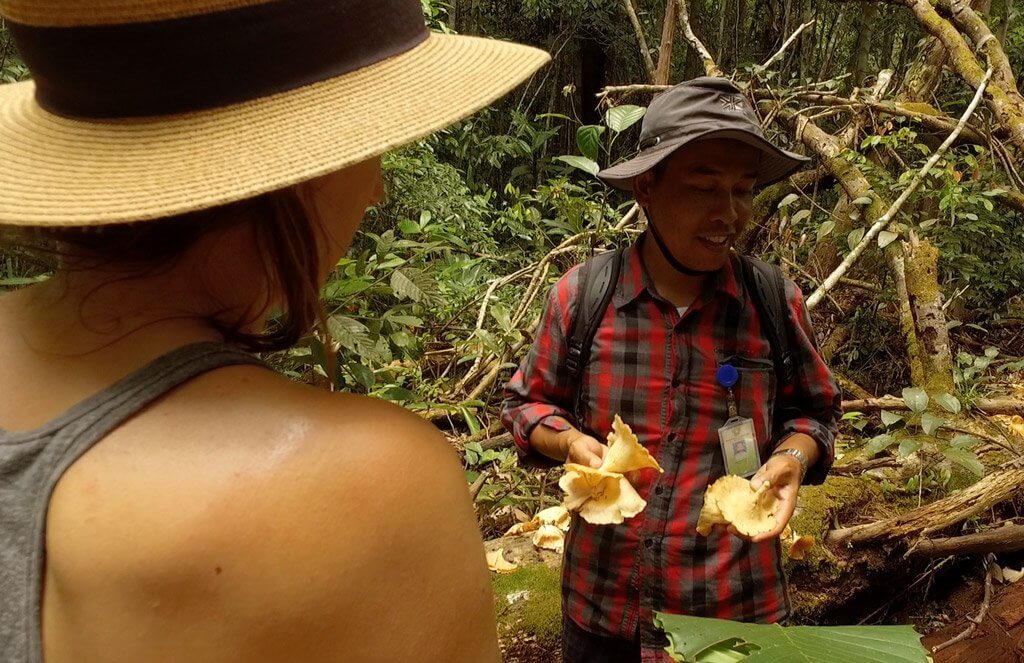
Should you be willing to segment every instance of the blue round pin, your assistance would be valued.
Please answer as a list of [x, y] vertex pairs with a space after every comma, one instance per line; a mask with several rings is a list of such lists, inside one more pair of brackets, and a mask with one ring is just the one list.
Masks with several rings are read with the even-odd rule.
[[716, 379], [719, 384], [726, 389], [730, 389], [735, 386], [739, 379], [739, 374], [736, 368], [730, 364], [723, 364], [718, 369], [716, 373]]

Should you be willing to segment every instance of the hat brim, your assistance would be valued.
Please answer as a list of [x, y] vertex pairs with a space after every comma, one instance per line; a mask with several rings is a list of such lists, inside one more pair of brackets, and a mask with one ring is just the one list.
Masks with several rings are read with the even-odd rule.
[[663, 142], [632, 159], [602, 171], [597, 176], [609, 186], [626, 191], [633, 191], [633, 178], [652, 169], [679, 149], [696, 141], [714, 138], [727, 138], [737, 140], [759, 149], [763, 154], [759, 162], [757, 186], [765, 186], [779, 181], [787, 177], [810, 161], [807, 157], [779, 148], [768, 141], [752, 133], [734, 129], [718, 129]]
[[426, 41], [405, 53], [345, 75], [269, 97], [214, 110], [167, 117], [105, 122], [74, 120], [47, 113], [35, 101], [32, 81], [0, 86], [0, 224], [42, 226], [86, 226], [156, 219], [225, 204], [288, 186], [344, 168], [413, 141], [464, 118], [515, 88], [550, 59], [545, 51], [508, 42], [432, 33]]

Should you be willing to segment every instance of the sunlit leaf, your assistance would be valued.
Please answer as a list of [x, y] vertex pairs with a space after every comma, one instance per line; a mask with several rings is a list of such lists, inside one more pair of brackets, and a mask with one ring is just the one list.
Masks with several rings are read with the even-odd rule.
[[[725, 662], [749, 660], [777, 663], [788, 662], [813, 663], [865, 663], [869, 662], [904, 663], [926, 663], [929, 659], [918, 634], [912, 626], [797, 626], [783, 627], [777, 624], [757, 624], [707, 618], [656, 613], [654, 622], [668, 635], [669, 645], [666, 650], [674, 660], [687, 662], [719, 660]], [[702, 659], [703, 652], [726, 652], [730, 650], [740, 654], [742, 658]]]
[[606, 115], [606, 125], [614, 132], [619, 133], [627, 129], [642, 119], [646, 113], [646, 108], [634, 105], [621, 105], [609, 109]]
[[787, 207], [795, 202], [799, 199], [799, 195], [795, 193], [791, 193], [786, 196], [779, 202], [778, 207], [780, 209]]
[[904, 420], [903, 416], [887, 410], [882, 410], [880, 413], [880, 417], [886, 428], [890, 428], [899, 423], [903, 422]]
[[848, 245], [851, 251], [857, 247], [863, 239], [866, 232], [864, 228], [857, 228], [850, 232], [847, 237]]
[[929, 402], [929, 398], [926, 392], [920, 388], [905, 388], [902, 392], [903, 399], [905, 403], [913, 412], [918, 413], [924, 412], [927, 408]]
[[867, 455], [872, 456], [893, 445], [897, 441], [892, 435], [886, 434], [881, 434], [873, 438], [865, 445], [864, 450]]
[[811, 215], [811, 209], [802, 209], [793, 214], [791, 218], [791, 222], [795, 224], [800, 222], [807, 218]]
[[899, 444], [898, 451], [901, 457], [906, 457], [919, 450], [922, 446], [922, 442], [916, 438], [906, 438]]
[[885, 248], [900, 237], [898, 234], [890, 231], [883, 230], [878, 234], [877, 241], [880, 248]]
[[872, 198], [869, 196], [861, 196], [851, 201], [853, 205], [864, 206], [870, 205], [872, 202]]
[[561, 161], [569, 165], [595, 176], [600, 172], [600, 165], [595, 161], [582, 156], [572, 155], [563, 155], [555, 158], [556, 160]]
[[424, 297], [423, 290], [408, 276], [401, 270], [397, 269], [392, 273], [391, 282], [391, 286], [396, 295], [401, 298], [406, 298], [416, 302], [421, 301]]
[[951, 462], [961, 466], [979, 477], [985, 475], [985, 468], [978, 458], [977, 454], [970, 450], [971, 449], [950, 446], [942, 450], [943, 455]]
[[943, 393], [934, 397], [935, 402], [948, 412], [954, 414], [958, 414], [961, 410], [961, 403], [953, 394]]
[[933, 436], [938, 429], [947, 423], [945, 419], [931, 413], [926, 413], [922, 414], [921, 422], [921, 426], [926, 435]]
[[981, 442], [979, 439], [973, 436], [964, 434], [958, 434], [950, 442], [950, 446], [956, 448], [968, 449], [975, 446]]

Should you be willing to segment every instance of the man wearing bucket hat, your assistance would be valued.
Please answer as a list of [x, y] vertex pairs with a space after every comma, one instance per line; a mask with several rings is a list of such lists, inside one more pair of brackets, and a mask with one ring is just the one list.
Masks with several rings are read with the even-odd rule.
[[[652, 101], [643, 123], [638, 157], [599, 173], [607, 184], [632, 193], [648, 217], [648, 231], [625, 252], [604, 254], [567, 273], [551, 290], [533, 347], [507, 387], [503, 418], [524, 458], [537, 462], [571, 462], [598, 467], [606, 447], [599, 442], [619, 413], [665, 472], [639, 472], [633, 484], [648, 504], [641, 514], [618, 525], [593, 525], [575, 517], [567, 539], [563, 569], [564, 654], [566, 663], [665, 660], [663, 636], [653, 626], [654, 611], [763, 622], [784, 620], [790, 610], [777, 538], [791, 516], [800, 482], [821, 483], [832, 462], [840, 395], [816, 346], [800, 290], [769, 265], [732, 253], [732, 243], [749, 223], [753, 190], [794, 173], [807, 159], [770, 144], [747, 100], [727, 79], [703, 77], [673, 87]], [[781, 501], [775, 530], [750, 538], [717, 526], [706, 538], [694, 531], [706, 487], [726, 473], [750, 476], [755, 487], [767, 481]]]
[[0, 242], [54, 261], [52, 278], [0, 298], [0, 659], [8, 663], [118, 662], [425, 661], [478, 663], [499, 660], [490, 585], [481, 542], [459, 462], [436, 429], [401, 408], [374, 399], [310, 389], [267, 369], [253, 353], [288, 349], [320, 318], [319, 290], [356, 232], [364, 211], [381, 197], [380, 154], [461, 119], [514, 88], [548, 60], [547, 53], [516, 44], [429, 32], [418, 0], [0, 0], [0, 12], [35, 80], [0, 87]]

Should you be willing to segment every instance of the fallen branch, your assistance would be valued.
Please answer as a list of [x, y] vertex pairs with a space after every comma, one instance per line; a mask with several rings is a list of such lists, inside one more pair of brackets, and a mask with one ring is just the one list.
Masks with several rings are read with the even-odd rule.
[[915, 192], [932, 168], [942, 157], [966, 125], [968, 120], [980, 102], [992, 73], [992, 69], [988, 69], [971, 102], [961, 117], [955, 129], [947, 138], [915, 176], [907, 187], [881, 218], [874, 223], [860, 242], [814, 292], [807, 300], [807, 309], [813, 309], [838, 282], [866, 249], [889, 224], [910, 196]]
[[781, 57], [787, 49], [805, 29], [813, 25], [817, 21], [812, 20], [800, 25], [773, 55], [755, 69], [755, 74], [767, 69], [773, 63]]
[[892, 540], [930, 535], [985, 512], [992, 507], [1016, 495], [1024, 484], [1024, 470], [1015, 469], [991, 473], [972, 485], [948, 497], [892, 518], [830, 531], [825, 540], [830, 543], [854, 545], [879, 540]]
[[[888, 410], [906, 411], [910, 409], [901, 398], [894, 396], [884, 396], [882, 397], [843, 401], [842, 406], [844, 411], [848, 412], [853, 411], [867, 412], [871, 411]], [[1008, 398], [994, 398], [990, 399], [980, 399], [972, 404], [973, 408], [987, 414], [1024, 415], [1024, 400]]]
[[911, 556], [926, 557], [943, 557], [949, 555], [967, 555], [985, 553], [1006, 553], [1024, 550], [1024, 525], [1006, 525], [988, 531], [960, 536], [921, 540], [906, 553]]

